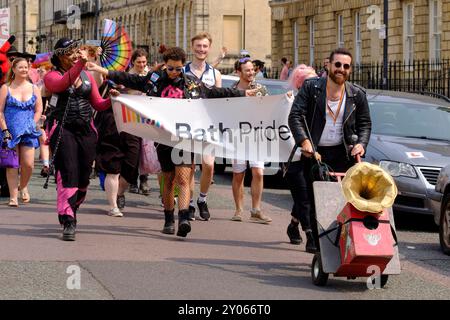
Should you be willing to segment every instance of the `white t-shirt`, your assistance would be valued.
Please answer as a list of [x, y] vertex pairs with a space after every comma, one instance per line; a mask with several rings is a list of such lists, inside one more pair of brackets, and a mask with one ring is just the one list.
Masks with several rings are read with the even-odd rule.
[[344, 94], [340, 109], [335, 122], [329, 110], [330, 107], [335, 117], [337, 115], [340, 100], [334, 101], [327, 100], [328, 107], [326, 107], [326, 123], [319, 142], [319, 146], [334, 146], [339, 145], [343, 143], [343, 126], [345, 105], [346, 99], [346, 95], [344, 91]]

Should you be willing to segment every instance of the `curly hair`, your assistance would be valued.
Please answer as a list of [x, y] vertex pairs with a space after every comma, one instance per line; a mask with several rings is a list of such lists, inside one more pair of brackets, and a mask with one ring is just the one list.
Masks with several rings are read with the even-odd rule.
[[163, 54], [163, 58], [164, 62], [168, 62], [168, 60], [179, 61], [180, 61], [184, 64], [186, 61], [186, 54], [184, 50], [182, 48], [178, 47], [170, 47], [172, 48], [168, 48]]

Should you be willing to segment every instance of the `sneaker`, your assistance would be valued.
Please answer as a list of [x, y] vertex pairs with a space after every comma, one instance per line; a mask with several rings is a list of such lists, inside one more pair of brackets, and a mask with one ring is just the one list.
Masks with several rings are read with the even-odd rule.
[[41, 171], [40, 173], [41, 177], [45, 177], [44, 178], [48, 177], [49, 173], [49, 168], [48, 166], [44, 166]]
[[123, 195], [118, 195], [117, 198], [117, 203], [118, 209], [122, 210], [123, 209], [125, 208], [125, 196]]
[[241, 222], [242, 220], [242, 211], [236, 211], [234, 215], [231, 219], [233, 221]]
[[251, 221], [264, 224], [267, 224], [273, 221], [272, 220], [270, 217], [264, 215], [261, 211], [262, 210], [256, 210], [252, 209], [251, 211], [251, 215], [250, 220]]
[[305, 251], [309, 253], [315, 253], [318, 251], [317, 248], [315, 240], [313, 234], [311, 230], [307, 230], [306, 233], [307, 241], [305, 247]]
[[123, 217], [123, 213], [121, 212], [119, 208], [115, 207], [116, 208], [111, 209], [108, 213], [109, 216], [116, 217]]
[[190, 205], [188, 211], [189, 209], [189, 213], [188, 220], [191, 221], [195, 221], [195, 211], [196, 211], [195, 207]]
[[298, 222], [296, 223], [292, 221], [291, 222], [288, 226], [287, 230], [287, 234], [290, 240], [290, 243], [296, 245], [300, 245], [303, 241], [303, 240], [300, 234], [299, 228], [299, 224]]
[[132, 185], [130, 184], [129, 188], [129, 192], [132, 193], [137, 194], [139, 193], [139, 189], [137, 185]]
[[207, 202], [206, 201], [200, 202], [197, 199], [197, 205], [199, 210], [199, 214], [203, 221], [209, 221], [210, 219], [210, 214], [208, 208]]
[[147, 182], [141, 182], [139, 186], [139, 193], [143, 195], [148, 196], [150, 193], [150, 189]]
[[140, 183], [139, 186], [139, 192], [144, 195], [146, 195], [146, 196], [150, 194], [150, 187], [148, 183], [148, 176], [147, 175], [143, 175], [139, 176], [139, 178]]

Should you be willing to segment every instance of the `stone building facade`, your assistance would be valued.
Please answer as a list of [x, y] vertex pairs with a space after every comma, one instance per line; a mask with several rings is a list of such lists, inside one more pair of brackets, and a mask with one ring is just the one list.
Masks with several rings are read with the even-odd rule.
[[0, 0], [0, 8], [10, 8], [10, 23], [9, 34], [17, 36], [14, 45], [20, 52], [25, 51], [31, 53], [36, 53], [36, 45], [37, 41], [36, 38], [38, 26], [38, 0]]
[[[40, 0], [42, 4], [41, 19], [41, 35], [42, 51], [50, 51], [52, 46], [59, 37], [66, 36], [88, 40], [96, 39], [101, 33], [103, 19], [111, 19], [122, 24], [129, 34], [134, 47], [142, 47], [149, 51], [152, 58], [157, 58], [159, 46], [163, 44], [167, 47], [174, 46], [179, 46], [189, 51], [191, 37], [200, 31], [209, 31], [213, 37], [212, 58], [218, 55], [222, 46], [226, 46], [229, 50], [229, 58], [224, 60], [223, 66], [231, 66], [241, 49], [245, 49], [250, 52], [253, 58], [266, 61], [270, 66], [271, 38], [271, 30], [270, 21], [271, 11], [268, 0], [146, 0], [63, 0], [58, 2], [51, 0]], [[71, 19], [67, 17], [67, 10], [72, 4], [79, 7], [80, 24], [78, 28], [71, 28]]]
[[[383, 56], [383, 0], [271, 0], [270, 4], [272, 11], [272, 57], [275, 65], [279, 65], [279, 61], [283, 56], [298, 63], [315, 64], [321, 64], [323, 59], [335, 48], [341, 46], [348, 48], [353, 54], [355, 63], [363, 63], [382, 62]], [[388, 19], [388, 57], [390, 61], [400, 61], [405, 62], [417, 60], [436, 61], [450, 56], [450, 0], [389, 0]]]

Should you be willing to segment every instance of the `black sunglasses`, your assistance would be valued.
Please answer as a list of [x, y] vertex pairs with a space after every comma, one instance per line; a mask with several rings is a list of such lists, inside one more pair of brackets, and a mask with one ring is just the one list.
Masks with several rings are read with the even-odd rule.
[[181, 72], [183, 69], [183, 67], [176, 67], [176, 68], [171, 66], [167, 66], [167, 70], [170, 72], [174, 71], [175, 69], [177, 72]]
[[341, 69], [342, 65], [345, 70], [349, 70], [351, 66], [349, 65], [351, 64], [342, 64], [342, 63], [338, 61], [334, 63], [335, 67], [339, 69], [340, 67]]

